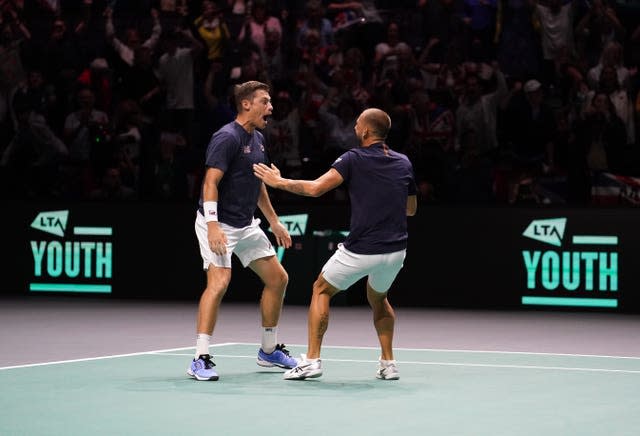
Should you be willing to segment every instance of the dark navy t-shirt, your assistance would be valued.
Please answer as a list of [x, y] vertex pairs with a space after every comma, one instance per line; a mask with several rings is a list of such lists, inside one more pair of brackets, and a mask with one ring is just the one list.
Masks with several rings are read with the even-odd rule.
[[408, 235], [406, 209], [408, 196], [417, 193], [412, 165], [406, 155], [390, 150], [384, 143], [377, 143], [367, 147], [360, 147], [349, 150], [339, 157], [332, 165], [341, 175], [349, 192], [351, 207], [350, 232], [344, 244], [346, 249], [359, 254], [378, 254], [395, 252], [406, 248]]
[[[265, 152], [265, 142], [262, 133], [257, 130], [250, 134], [238, 122], [234, 121], [225, 125], [213, 134], [207, 149], [205, 164], [207, 168], [217, 168], [225, 173], [218, 186], [218, 221], [237, 228], [245, 227], [251, 223], [256, 209], [262, 183], [253, 173], [253, 163], [267, 163]], [[202, 191], [199, 204], [202, 213]]]

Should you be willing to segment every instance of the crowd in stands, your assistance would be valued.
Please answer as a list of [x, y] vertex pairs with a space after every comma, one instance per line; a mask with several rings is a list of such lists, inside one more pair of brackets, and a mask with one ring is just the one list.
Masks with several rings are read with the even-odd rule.
[[[235, 84], [253, 79], [270, 84], [274, 111], [264, 132], [269, 157], [287, 177], [312, 178], [324, 172], [338, 155], [358, 144], [354, 132], [355, 117], [366, 107], [380, 107], [393, 118], [388, 146], [408, 155], [414, 165], [421, 202], [436, 204], [548, 204], [595, 205], [605, 200], [636, 205], [640, 183], [640, 152], [636, 125], [639, 119], [640, 3], [633, 0], [366, 0], [353, 2], [322, 0], [0, 0], [0, 199], [195, 201], [199, 194], [205, 150], [213, 132], [236, 116], [230, 92]], [[326, 197], [327, 201], [347, 201], [339, 189]]]

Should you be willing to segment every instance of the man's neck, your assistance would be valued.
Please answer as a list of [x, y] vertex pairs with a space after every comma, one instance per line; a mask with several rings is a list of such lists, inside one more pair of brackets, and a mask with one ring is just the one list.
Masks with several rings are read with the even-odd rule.
[[368, 147], [372, 145], [378, 143], [383, 142], [385, 141], [381, 138], [370, 138], [372, 139], [366, 138], [368, 139], [363, 140], [361, 144], [361, 147]]
[[240, 116], [236, 116], [235, 122], [239, 124], [244, 130], [251, 134], [255, 129], [255, 128], [249, 120], [244, 117]]

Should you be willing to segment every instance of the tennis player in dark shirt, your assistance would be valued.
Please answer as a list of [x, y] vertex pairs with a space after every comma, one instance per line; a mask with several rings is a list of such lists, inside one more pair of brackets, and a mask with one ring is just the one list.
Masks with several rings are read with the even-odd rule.
[[244, 267], [248, 267], [258, 275], [264, 284], [260, 305], [262, 320], [262, 340], [257, 359], [258, 366], [292, 369], [298, 363], [281, 344], [277, 344], [277, 326], [289, 277], [277, 259], [275, 251], [260, 225], [260, 220], [253, 217], [257, 206], [269, 223], [279, 245], [287, 248], [291, 246], [291, 237], [273, 209], [265, 185], [253, 175], [253, 164], [266, 162], [264, 137], [258, 129], [264, 129], [273, 110], [268, 85], [253, 80], [235, 86], [234, 95], [238, 113], [235, 120], [225, 125], [213, 134], [206, 152], [206, 168], [195, 225], [195, 229], [207, 278], [207, 285], [200, 299], [197, 323], [196, 353], [187, 373], [197, 380], [219, 380], [209, 349], [220, 304], [231, 278], [232, 254], [236, 255]]
[[285, 372], [284, 379], [297, 380], [322, 376], [320, 355], [322, 340], [328, 326], [330, 299], [337, 293], [348, 288], [361, 278], [367, 276], [367, 297], [374, 313], [374, 323], [381, 347], [381, 354], [376, 377], [385, 380], [397, 380], [399, 376], [392, 345], [395, 319], [395, 314], [387, 298], [387, 292], [401, 269], [405, 258], [408, 237], [406, 217], [415, 215], [417, 208], [416, 187], [412, 165], [406, 156], [390, 149], [385, 142], [391, 123], [390, 116], [380, 109], [370, 108], [363, 111], [358, 118], [354, 129], [361, 145], [339, 156], [327, 172], [315, 180], [294, 180], [282, 178], [277, 167], [258, 163], [253, 165], [255, 175], [268, 186], [304, 196], [318, 197], [344, 183], [348, 188], [351, 205], [350, 231], [346, 239], [323, 267], [313, 286], [313, 292], [308, 315], [308, 349], [296, 367]]

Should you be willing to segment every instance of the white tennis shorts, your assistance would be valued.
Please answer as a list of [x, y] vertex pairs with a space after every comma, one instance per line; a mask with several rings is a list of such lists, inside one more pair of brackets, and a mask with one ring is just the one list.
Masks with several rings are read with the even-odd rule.
[[406, 250], [403, 250], [391, 253], [367, 255], [353, 253], [348, 250], [340, 242], [336, 251], [325, 264], [322, 269], [322, 273], [326, 281], [339, 290], [344, 290], [348, 288], [363, 277], [368, 276], [368, 281], [371, 287], [376, 291], [380, 293], [384, 293], [388, 291], [400, 270], [403, 266], [403, 262], [406, 256]]
[[222, 267], [231, 268], [232, 263], [231, 256], [235, 253], [245, 268], [254, 260], [275, 255], [275, 251], [270, 241], [260, 226], [261, 219], [253, 218], [252, 223], [248, 226], [241, 228], [236, 228], [223, 223], [218, 223], [227, 236], [227, 253], [224, 255], [217, 255], [210, 249], [207, 234], [207, 225], [203, 216], [198, 210], [195, 222], [195, 230], [199, 244], [200, 251], [203, 261], [203, 269], [208, 269], [209, 265], [212, 264], [217, 267]]

